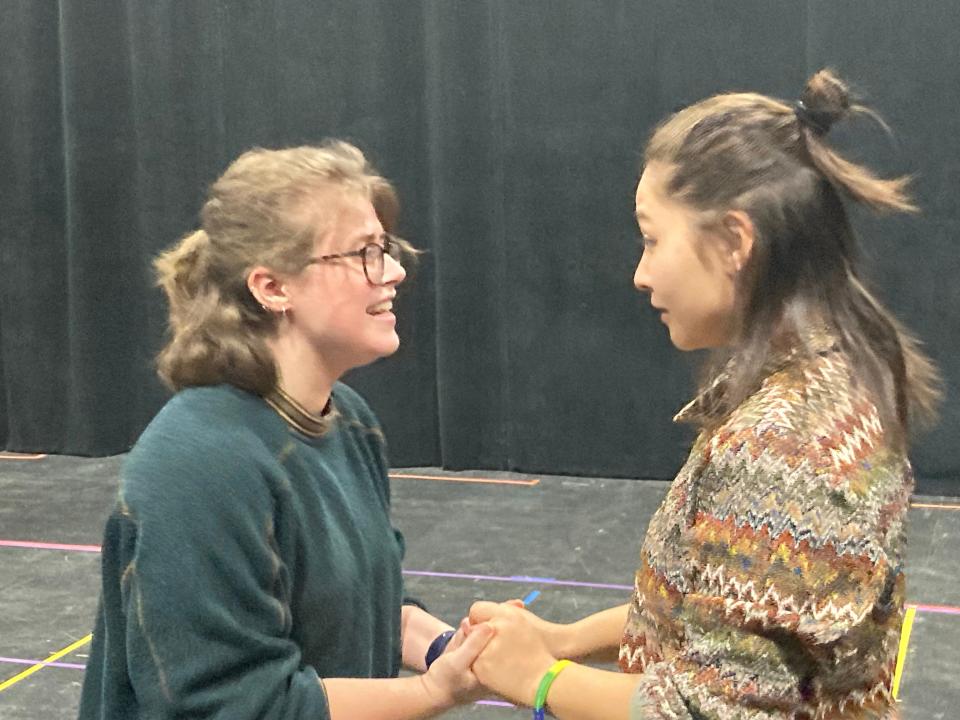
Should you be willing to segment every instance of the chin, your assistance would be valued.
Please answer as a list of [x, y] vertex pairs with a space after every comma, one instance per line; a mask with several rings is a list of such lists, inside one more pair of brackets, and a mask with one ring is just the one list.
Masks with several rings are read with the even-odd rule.
[[715, 349], [726, 346], [729, 342], [729, 338], [724, 326], [718, 324], [714, 326], [705, 326], [693, 328], [688, 327], [685, 329], [677, 325], [669, 325], [669, 334], [671, 342], [678, 350], [686, 352]]
[[376, 356], [371, 361], [382, 358], [388, 357], [396, 353], [400, 346], [399, 336], [394, 335], [393, 338], [377, 344], [374, 351]]
[[350, 361], [348, 363], [348, 371], [352, 369], [363, 367], [371, 364], [379, 360], [393, 355], [399, 349], [399, 339], [391, 343], [386, 343], [382, 342], [368, 345], [361, 351], [355, 350]]
[[671, 331], [669, 334], [670, 340], [673, 345], [677, 350], [684, 351], [690, 351], [698, 349], [691, 344], [689, 338], [687, 338]]
[[674, 338], [671, 334], [671, 341], [675, 348], [684, 352], [690, 352], [704, 350], [713, 350], [724, 346], [725, 344], [719, 341], [699, 340], [688, 338]]
[[672, 343], [677, 350], [684, 352], [690, 352], [702, 349], [701, 347], [691, 344], [674, 341], [671, 339]]

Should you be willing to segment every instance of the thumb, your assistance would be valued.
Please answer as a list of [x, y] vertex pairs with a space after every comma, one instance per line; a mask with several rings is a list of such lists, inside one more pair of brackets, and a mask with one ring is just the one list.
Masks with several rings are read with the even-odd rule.
[[484, 622], [490, 620], [498, 614], [499, 604], [488, 601], [478, 601], [473, 604], [470, 609], [469, 614], [470, 623], [475, 624]]

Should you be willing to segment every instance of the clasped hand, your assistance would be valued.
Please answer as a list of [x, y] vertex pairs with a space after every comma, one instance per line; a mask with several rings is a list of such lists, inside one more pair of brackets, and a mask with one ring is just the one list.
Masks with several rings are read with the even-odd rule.
[[560, 647], [562, 626], [545, 621], [527, 610], [519, 599], [501, 603], [479, 601], [473, 605], [444, 652], [423, 678], [429, 681], [435, 693], [454, 703], [469, 702], [491, 692], [518, 704], [532, 706], [540, 680], [563, 652]]
[[501, 696], [519, 704], [532, 705], [540, 680], [561, 654], [557, 647], [558, 626], [543, 620], [524, 608], [521, 601], [513, 600], [503, 603], [480, 601], [472, 606], [468, 617], [461, 622], [460, 630], [467, 637], [480, 627], [492, 627], [492, 634], [473, 663], [473, 672], [482, 685]]

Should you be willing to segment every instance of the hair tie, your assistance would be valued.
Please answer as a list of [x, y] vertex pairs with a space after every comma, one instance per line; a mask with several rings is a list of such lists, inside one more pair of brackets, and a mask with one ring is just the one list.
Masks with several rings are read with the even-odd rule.
[[794, 112], [799, 122], [811, 130], [818, 135], [825, 135], [830, 129], [834, 121], [831, 113], [824, 111], [820, 111], [814, 110], [806, 106], [802, 100], [798, 100], [794, 105]]

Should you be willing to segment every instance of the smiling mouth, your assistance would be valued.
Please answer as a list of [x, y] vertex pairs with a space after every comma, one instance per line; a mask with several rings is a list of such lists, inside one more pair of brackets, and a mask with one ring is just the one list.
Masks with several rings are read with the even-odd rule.
[[393, 305], [392, 301], [384, 301], [367, 309], [367, 314], [374, 316], [388, 313], [392, 313]]

